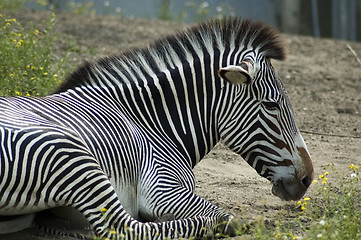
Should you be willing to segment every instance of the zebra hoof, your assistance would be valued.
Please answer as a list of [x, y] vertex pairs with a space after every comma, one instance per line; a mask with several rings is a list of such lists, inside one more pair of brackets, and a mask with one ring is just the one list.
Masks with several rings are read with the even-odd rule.
[[249, 232], [250, 228], [250, 224], [247, 220], [243, 219], [233, 219], [229, 224], [227, 229], [226, 230], [225, 235], [232, 237], [237, 236], [243, 235]]
[[20, 231], [24, 229], [28, 228], [32, 225], [35, 214], [26, 214], [28, 215], [10, 216], [0, 216], [0, 234], [6, 234]]
[[239, 236], [245, 234], [249, 231], [250, 227], [250, 223], [247, 220], [243, 219], [236, 219], [232, 217], [228, 217], [228, 218], [221, 222], [217, 227], [216, 234], [216, 238], [232, 237]]

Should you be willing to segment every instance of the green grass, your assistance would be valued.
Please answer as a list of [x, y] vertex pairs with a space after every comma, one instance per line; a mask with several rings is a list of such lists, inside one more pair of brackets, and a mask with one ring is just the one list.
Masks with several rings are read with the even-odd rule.
[[[340, 176], [332, 179], [333, 181], [328, 181], [328, 175], [324, 174], [319, 176], [319, 181], [315, 184], [319, 184], [319, 191], [320, 199], [310, 203], [310, 207], [306, 207], [305, 215], [310, 221], [309, 231], [307, 232], [311, 239], [361, 239], [361, 184], [359, 168], [353, 164], [349, 166], [349, 174], [346, 176]], [[334, 169], [334, 174], [337, 175], [337, 173]]]
[[0, 96], [42, 96], [47, 94], [59, 84], [59, 79], [69, 72], [63, 67], [67, 62], [66, 57], [60, 58], [56, 57], [53, 53], [53, 49], [56, 36], [53, 30], [55, 17], [54, 13], [49, 20], [39, 29], [33, 26], [25, 28], [14, 18], [8, 17], [3, 13], [0, 12], [0, 53], [1, 57], [0, 62]]
[[25, 1], [23, 0], [1, 0], [0, 3], [0, 9], [1, 11], [8, 10], [12, 10], [17, 9], [23, 7]]
[[335, 168], [331, 166], [331, 170], [319, 176], [314, 182], [314, 186], [317, 190], [315, 195], [307, 197], [296, 203], [294, 207], [284, 210], [276, 219], [272, 224], [267, 224], [261, 220], [255, 223], [246, 237], [246, 239], [274, 239], [278, 240], [289, 239], [303, 239], [336, 240], [340, 239], [351, 240], [361, 239], [361, 183], [359, 167], [352, 164], [349, 168], [349, 174], [345, 176], [337, 172]]

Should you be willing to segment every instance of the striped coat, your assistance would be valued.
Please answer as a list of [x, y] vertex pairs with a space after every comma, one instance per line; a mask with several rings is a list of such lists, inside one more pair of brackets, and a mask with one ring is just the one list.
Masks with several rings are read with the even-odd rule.
[[[41, 98], [21, 97], [0, 99], [0, 215], [26, 214], [60, 206], [69, 206], [82, 213], [98, 235], [116, 239], [122, 238], [151, 239], [159, 238], [198, 237], [218, 231], [226, 232], [233, 217], [216, 206], [194, 194], [195, 181], [192, 169], [214, 146], [221, 139], [233, 150], [238, 153], [261, 175], [273, 183], [273, 193], [283, 199], [288, 200], [301, 198], [312, 181], [313, 167], [306, 147], [294, 122], [292, 110], [286, 93], [271, 64], [270, 59], [284, 60], [285, 48], [277, 33], [271, 28], [262, 24], [230, 18], [226, 20], [209, 22], [160, 40], [146, 48], [133, 50], [120, 56], [104, 57], [93, 63], [85, 63], [72, 73], [54, 94]], [[155, 222], [170, 217], [175, 220]]]

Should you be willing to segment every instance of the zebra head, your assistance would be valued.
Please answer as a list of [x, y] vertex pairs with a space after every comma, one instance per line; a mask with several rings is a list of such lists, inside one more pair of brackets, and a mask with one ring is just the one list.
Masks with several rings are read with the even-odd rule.
[[[306, 146], [300, 133], [295, 123], [292, 107], [286, 92], [271, 63], [271, 57], [281, 60], [285, 59], [284, 47], [277, 43], [273, 43], [268, 46], [273, 47], [272, 54], [263, 48], [263, 53], [259, 47], [250, 45], [254, 49], [245, 54], [241, 54], [232, 62], [218, 71], [219, 77], [225, 80], [224, 87], [231, 94], [228, 110], [220, 125], [220, 135], [227, 146], [240, 155], [262, 176], [270, 180], [273, 184], [272, 193], [283, 200], [298, 200], [303, 196], [313, 180], [313, 165]], [[273, 35], [271, 37], [272, 41], [276, 41]], [[263, 46], [268, 44], [257, 42]]]

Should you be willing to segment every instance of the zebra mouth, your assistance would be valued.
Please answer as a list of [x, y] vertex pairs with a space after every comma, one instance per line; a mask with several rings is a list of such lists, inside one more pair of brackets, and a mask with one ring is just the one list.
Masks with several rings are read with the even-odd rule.
[[287, 201], [296, 200], [300, 199], [297, 197], [299, 196], [293, 197], [288, 193], [287, 189], [284, 184], [284, 181], [281, 179], [280, 179], [273, 184], [272, 191], [273, 194], [278, 197], [282, 200]]

